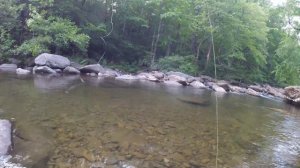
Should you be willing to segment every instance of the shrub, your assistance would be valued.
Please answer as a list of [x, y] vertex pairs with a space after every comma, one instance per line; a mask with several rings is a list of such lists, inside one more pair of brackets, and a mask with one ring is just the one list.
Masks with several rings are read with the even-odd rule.
[[192, 55], [186, 56], [180, 56], [176, 55], [174, 56], [170, 56], [159, 59], [158, 65], [159, 69], [165, 70], [168, 71], [178, 71], [192, 75], [196, 75], [198, 72], [198, 67], [195, 61], [194, 55], [193, 57]]

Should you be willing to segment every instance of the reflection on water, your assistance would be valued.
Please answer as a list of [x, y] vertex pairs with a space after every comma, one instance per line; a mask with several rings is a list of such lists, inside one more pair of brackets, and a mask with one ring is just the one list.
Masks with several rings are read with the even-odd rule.
[[[21, 163], [25, 166], [38, 168], [43, 167], [57, 168], [64, 167], [152, 167], [215, 167], [216, 147], [216, 133], [215, 102], [214, 93], [205, 90], [167, 86], [148, 82], [118, 81], [76, 76], [55, 77], [51, 76], [37, 76], [33, 78], [20, 79], [14, 76], [5, 76], [0, 74], [0, 118], [14, 118], [16, 133], [14, 140], [15, 144], [11, 162]], [[219, 99], [219, 167], [300, 167], [300, 111], [281, 102], [248, 96], [228, 94], [218, 95]]]

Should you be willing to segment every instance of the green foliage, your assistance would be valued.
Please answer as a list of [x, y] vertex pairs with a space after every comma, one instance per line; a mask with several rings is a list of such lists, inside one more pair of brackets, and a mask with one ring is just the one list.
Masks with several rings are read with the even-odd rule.
[[135, 73], [140, 69], [138, 65], [135, 63], [129, 64], [131, 63], [124, 62], [122, 62], [118, 64], [107, 65], [110, 67], [114, 69], [117, 69], [124, 72], [131, 73]]
[[14, 41], [11, 37], [9, 33], [2, 27], [0, 27], [0, 59], [6, 58], [13, 55], [14, 45], [13, 47]]
[[198, 71], [198, 68], [196, 63], [195, 62], [195, 58], [192, 56], [182, 56], [174, 55], [176, 56], [171, 56], [165, 57], [160, 59], [158, 63], [158, 67], [163, 70], [168, 71], [178, 71], [186, 73], [192, 75], [197, 75]]
[[279, 47], [276, 51], [276, 53], [280, 60], [281, 60], [279, 65], [278, 63], [274, 71], [277, 81], [281, 84], [299, 84], [300, 80], [300, 48], [298, 40], [294, 38], [288, 37], [282, 41]]
[[50, 17], [46, 19], [41, 15], [37, 13], [33, 13], [31, 18], [27, 20], [27, 25], [32, 33], [33, 37], [25, 42], [18, 48], [19, 54], [31, 55], [34, 56], [43, 52], [47, 52], [51, 51], [60, 54], [69, 54], [69, 51], [75, 51], [79, 53], [84, 55], [87, 51], [87, 49], [89, 42], [90, 37], [84, 34], [80, 33], [80, 29], [72, 22], [68, 20], [57, 17]]

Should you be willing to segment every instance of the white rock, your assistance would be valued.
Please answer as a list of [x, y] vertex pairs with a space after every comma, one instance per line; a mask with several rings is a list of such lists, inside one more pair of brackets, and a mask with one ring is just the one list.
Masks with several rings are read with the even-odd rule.
[[16, 74], [19, 75], [29, 75], [31, 72], [28, 70], [20, 68], [16, 69]]
[[193, 81], [195, 82], [190, 83], [191, 86], [195, 88], [206, 88], [206, 87], [202, 82], [198, 81]]

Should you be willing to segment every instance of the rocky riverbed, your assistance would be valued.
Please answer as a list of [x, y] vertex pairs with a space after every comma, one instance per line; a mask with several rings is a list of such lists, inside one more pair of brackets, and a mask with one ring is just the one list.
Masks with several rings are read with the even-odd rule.
[[[73, 167], [93, 168], [109, 167], [117, 168], [162, 167], [179, 167], [215, 167], [217, 142], [216, 141], [215, 94], [219, 97], [220, 127], [220, 138], [218, 163], [220, 167], [238, 167], [244, 164], [254, 167], [261, 165], [298, 165], [296, 153], [300, 151], [299, 137], [297, 109], [280, 101], [273, 101], [259, 97], [208, 91], [209, 88], [202, 89], [190, 86], [195, 81], [182, 85], [187, 76], [180, 78], [174, 76], [179, 73], [171, 73], [149, 72], [160, 76], [160, 81], [153, 82], [146, 79], [136, 79], [137, 75], [127, 75], [120, 78], [107, 78], [85, 74], [78, 75], [52, 74], [36, 74], [27, 78], [11, 76], [0, 76], [0, 106], [1, 118], [13, 119], [14, 123], [14, 150], [10, 152], [12, 158], [6, 159], [11, 164], [16, 163], [29, 168], [49, 167], [54, 168]], [[181, 81], [171, 86], [165, 83], [164, 78], [169, 77]], [[281, 151], [277, 151], [277, 146], [281, 147]]]

